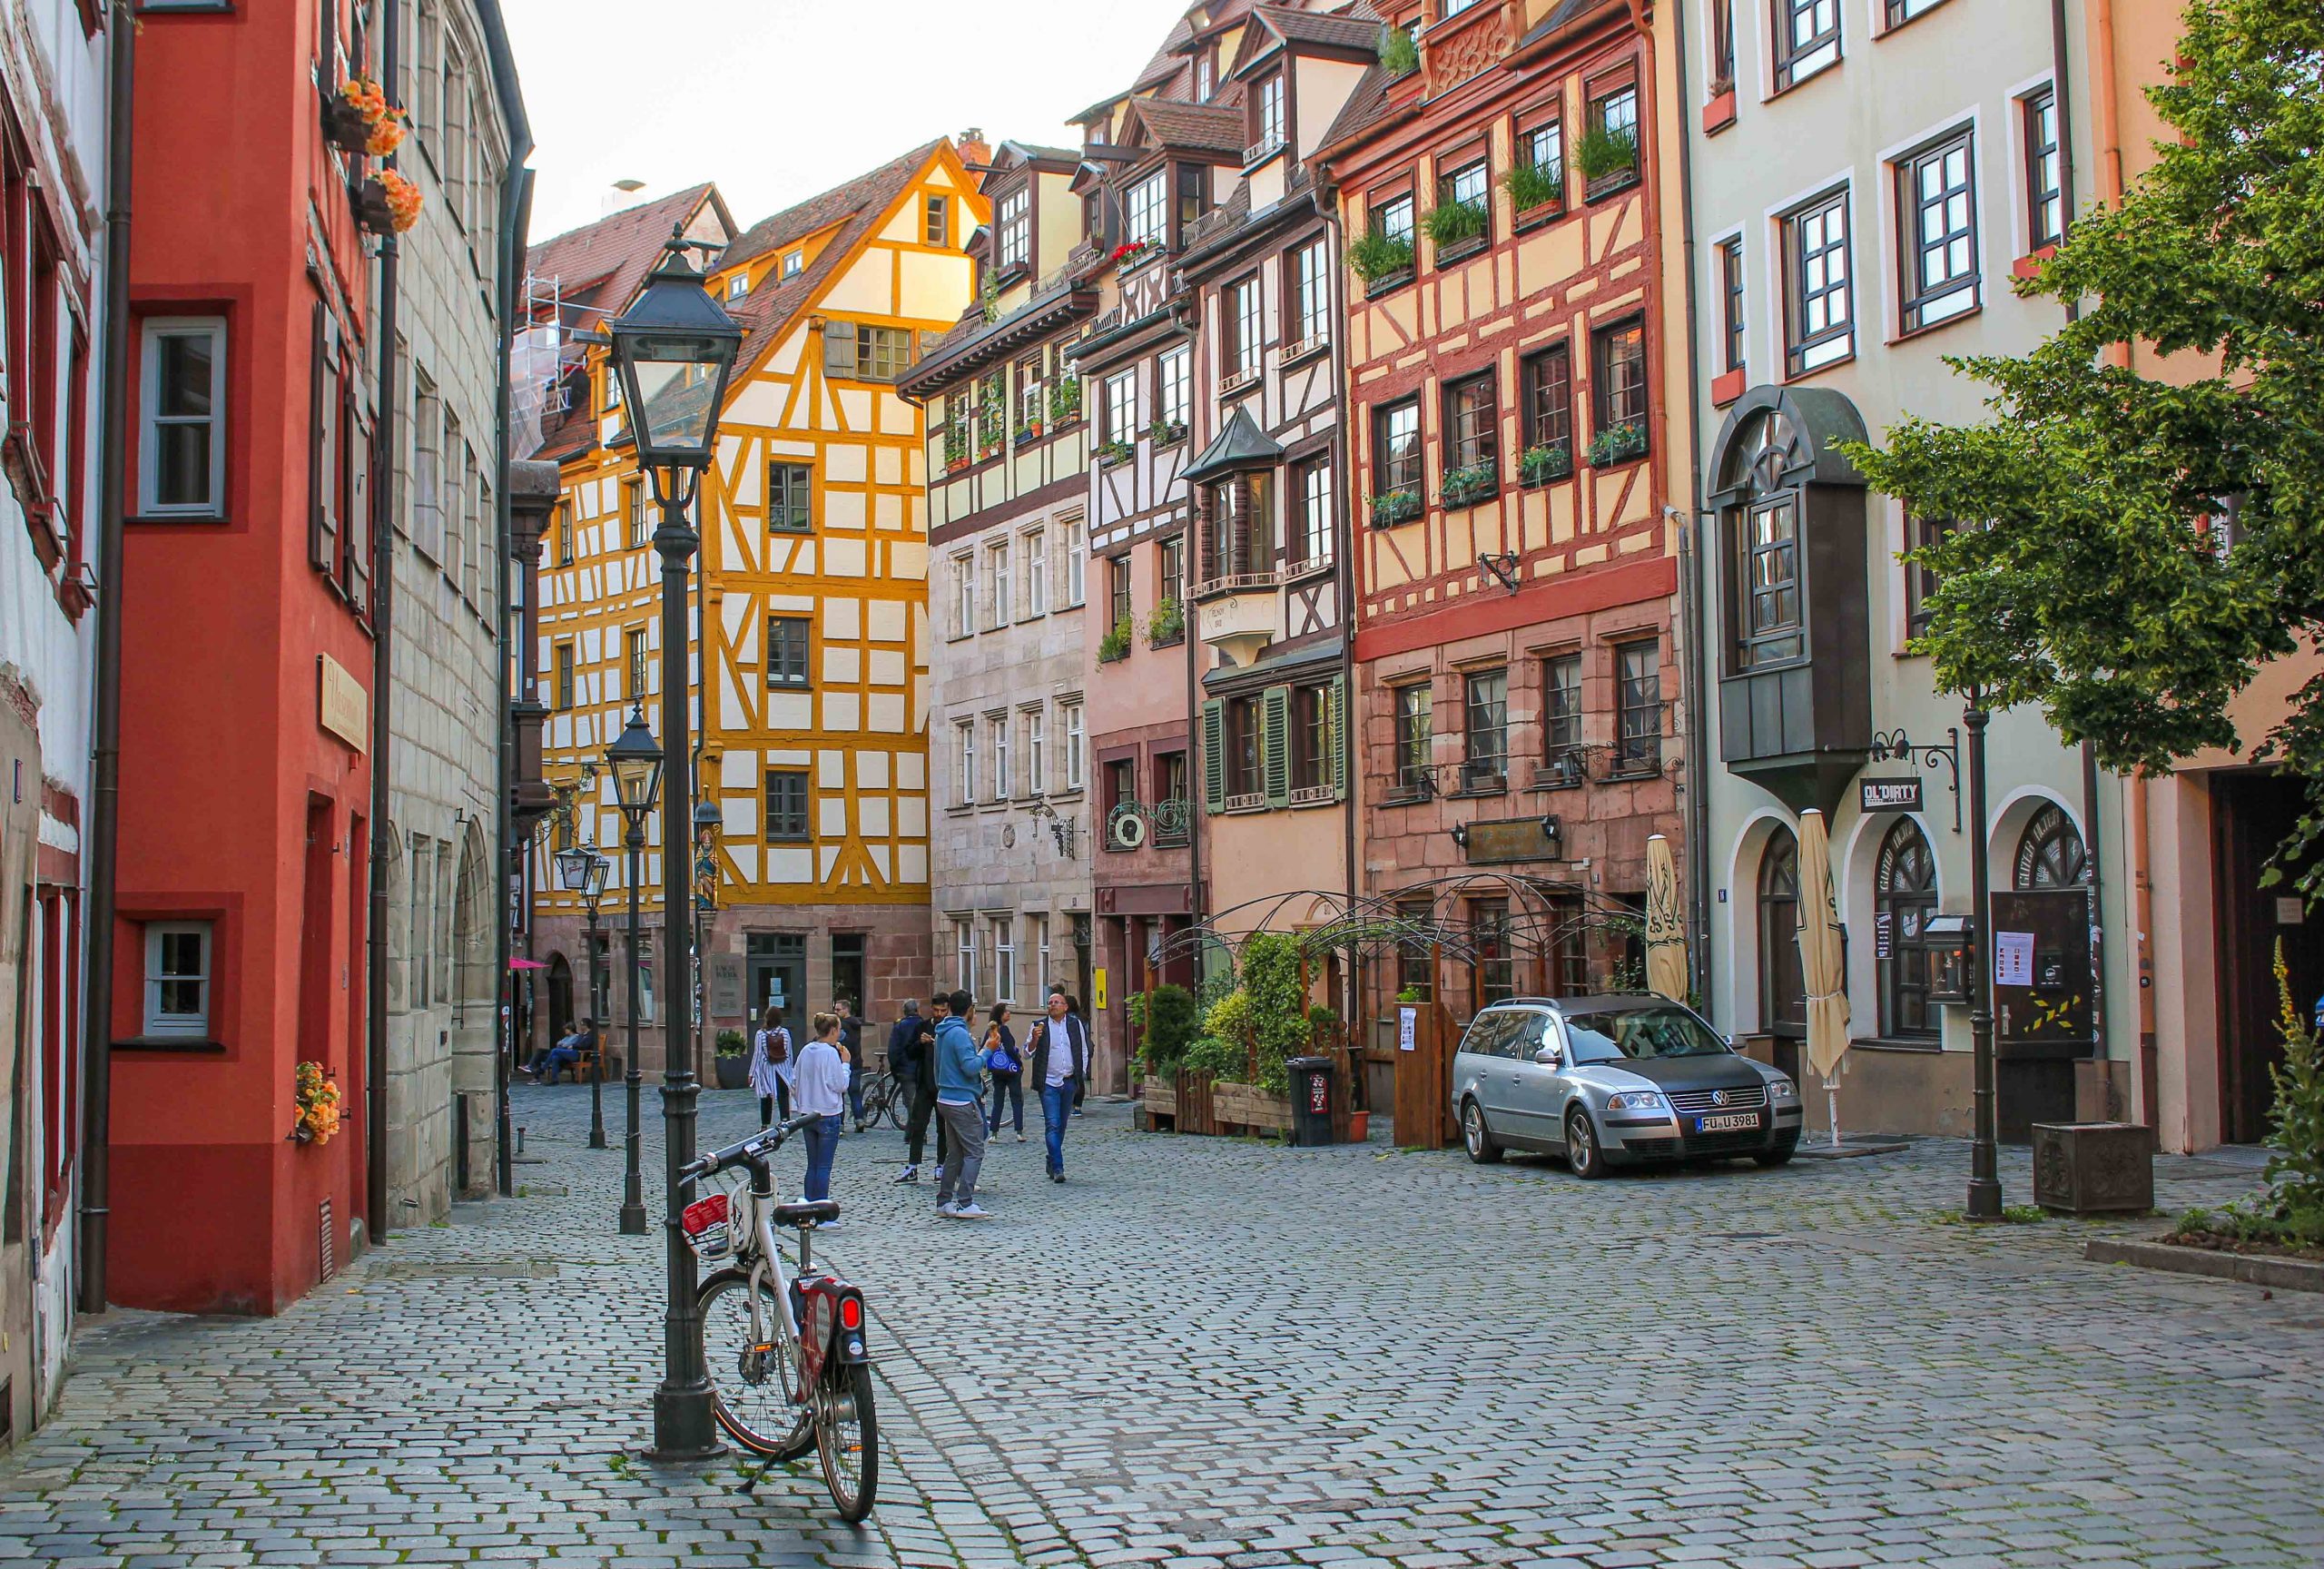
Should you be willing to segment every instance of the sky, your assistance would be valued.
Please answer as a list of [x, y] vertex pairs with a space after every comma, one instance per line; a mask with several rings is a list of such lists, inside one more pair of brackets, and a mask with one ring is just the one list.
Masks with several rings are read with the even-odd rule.
[[[992, 143], [1007, 139], [1079, 144], [1064, 117], [1128, 86], [1164, 38], [1187, 0], [1004, 0], [976, 5], [948, 0], [502, 0], [535, 142], [534, 241], [592, 222], [606, 212], [706, 179], [715, 182], [743, 227], [938, 136], [978, 126]], [[615, 180], [645, 182], [634, 196], [614, 192]]]

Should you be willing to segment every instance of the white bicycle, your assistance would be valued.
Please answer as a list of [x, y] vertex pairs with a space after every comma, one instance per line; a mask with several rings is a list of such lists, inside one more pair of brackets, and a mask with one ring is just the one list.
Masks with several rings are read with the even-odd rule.
[[[815, 1225], [839, 1217], [837, 1200], [777, 1203], [771, 1163], [775, 1150], [815, 1116], [806, 1113], [692, 1162], [683, 1173], [689, 1181], [730, 1170], [746, 1179], [698, 1199], [684, 1210], [684, 1229], [698, 1258], [714, 1268], [698, 1288], [704, 1359], [714, 1389], [717, 1421], [738, 1446], [772, 1462], [792, 1462], [815, 1447], [833, 1502], [843, 1521], [859, 1524], [874, 1506], [879, 1470], [878, 1437], [864, 1302], [857, 1288], [812, 1265], [811, 1238]], [[776, 1225], [798, 1228], [798, 1270], [791, 1275], [773, 1235]]]

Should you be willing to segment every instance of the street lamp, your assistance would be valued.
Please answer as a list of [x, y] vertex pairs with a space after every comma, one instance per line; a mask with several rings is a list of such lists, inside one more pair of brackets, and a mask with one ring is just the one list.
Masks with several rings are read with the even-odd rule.
[[599, 1002], [597, 928], [599, 908], [611, 863], [589, 846], [578, 846], [556, 853], [555, 859], [559, 880], [565, 891], [581, 893], [586, 913], [587, 993], [596, 1049], [591, 1078], [591, 1128], [588, 1148], [600, 1150], [607, 1148], [602, 1113], [601, 1092], [604, 1048], [608, 1024]]
[[723, 814], [716, 804], [705, 798], [697, 801], [693, 812], [694, 837], [699, 883], [694, 903], [694, 942], [695, 996], [695, 1023], [693, 1066], [699, 1079], [708, 1010], [706, 924], [714, 910], [717, 874], [715, 851], [723, 827]]
[[1971, 818], [1974, 825], [1971, 845], [1973, 920], [1970, 997], [1973, 1056], [1973, 1128], [1972, 1170], [1966, 1191], [1965, 1212], [1971, 1219], [1997, 1220], [2004, 1217], [2004, 1198], [1997, 1166], [1997, 1091], [1993, 1008], [1994, 946], [1991, 914], [1987, 799], [1986, 731], [1990, 717], [1982, 690], [1973, 686], [1965, 694]]
[[[687, 516], [713, 456], [724, 390], [741, 348], [744, 331], [705, 290], [689, 254], [695, 246], [679, 226], [634, 304], [606, 325], [612, 361], [622, 383], [639, 468], [651, 480], [662, 516], [653, 541], [661, 559], [663, 745], [682, 767], [689, 761], [687, 567], [699, 538]], [[655, 1396], [655, 1454], [668, 1459], [704, 1458], [721, 1451], [715, 1436], [713, 1395], [704, 1362], [693, 1254], [683, 1235], [684, 1168], [694, 1159], [698, 1081], [684, 1052], [685, 1026], [676, 1001], [685, 995], [675, 934], [691, 881], [681, 799], [699, 783], [690, 779], [675, 784], [662, 803], [666, 1016], [665, 1087], [667, 1291], [664, 1378]]]
[[664, 758], [645, 722], [641, 703], [635, 706], [625, 730], [607, 751], [607, 765], [615, 781], [616, 802], [625, 819], [627, 913], [626, 1009], [627, 1025], [625, 1166], [624, 1201], [620, 1212], [620, 1232], [625, 1235], [645, 1235], [648, 1227], [642, 1197], [640, 1107], [641, 1081], [638, 1030], [640, 1002], [638, 978], [640, 857], [645, 842], [645, 818], [654, 809]]

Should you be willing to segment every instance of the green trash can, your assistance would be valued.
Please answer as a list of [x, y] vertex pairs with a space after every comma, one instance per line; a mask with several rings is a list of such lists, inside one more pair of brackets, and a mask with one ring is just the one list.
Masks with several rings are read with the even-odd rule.
[[1333, 1143], [1333, 1106], [1336, 1091], [1331, 1059], [1322, 1056], [1311, 1055], [1287, 1059], [1286, 1065], [1293, 1111], [1292, 1143], [1297, 1147], [1323, 1147]]

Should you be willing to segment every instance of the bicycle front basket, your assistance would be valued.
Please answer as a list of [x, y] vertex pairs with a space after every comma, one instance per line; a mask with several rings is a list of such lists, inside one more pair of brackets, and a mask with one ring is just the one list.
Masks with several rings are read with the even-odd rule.
[[682, 1213], [682, 1227], [696, 1256], [705, 1263], [721, 1263], [730, 1255], [732, 1244], [729, 1194], [718, 1191], [689, 1204]]

